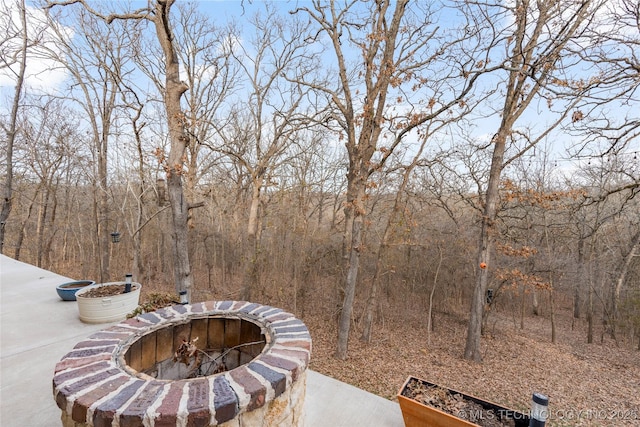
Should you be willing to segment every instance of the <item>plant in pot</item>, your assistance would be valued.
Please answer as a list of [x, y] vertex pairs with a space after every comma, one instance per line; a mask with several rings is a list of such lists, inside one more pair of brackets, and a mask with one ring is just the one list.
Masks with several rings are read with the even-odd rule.
[[131, 275], [127, 275], [125, 282], [112, 282], [96, 284], [86, 287], [76, 292], [76, 299], [78, 307], [80, 319], [84, 322], [89, 323], [102, 323], [119, 321], [125, 319], [128, 313], [132, 312], [138, 307], [140, 296], [141, 284], [136, 282], [132, 282]]
[[523, 427], [529, 426], [529, 416], [517, 411], [503, 407], [494, 403], [441, 386], [413, 376], [409, 376], [398, 393], [398, 399], [406, 427], [430, 426], [435, 427], [500, 427], [504, 426]]
[[76, 297], [75, 295], [77, 291], [85, 287], [90, 286], [95, 284], [95, 281], [87, 280], [82, 280], [78, 281], [66, 282], [56, 286], [56, 291], [60, 298], [64, 301], [76, 301]]

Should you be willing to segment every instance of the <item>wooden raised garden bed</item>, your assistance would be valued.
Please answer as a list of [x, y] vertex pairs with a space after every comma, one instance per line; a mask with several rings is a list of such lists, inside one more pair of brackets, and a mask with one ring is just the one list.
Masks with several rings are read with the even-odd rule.
[[529, 416], [525, 414], [467, 394], [441, 386], [413, 376], [409, 376], [398, 393], [398, 398], [406, 427], [428, 426], [433, 427], [500, 427], [504, 426], [523, 427], [529, 427]]

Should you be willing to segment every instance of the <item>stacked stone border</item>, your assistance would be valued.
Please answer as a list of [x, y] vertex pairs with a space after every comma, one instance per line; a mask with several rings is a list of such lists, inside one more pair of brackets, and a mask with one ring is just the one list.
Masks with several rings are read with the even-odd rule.
[[[53, 392], [56, 403], [61, 410], [62, 425], [66, 427], [154, 427], [177, 426], [191, 427], [224, 426], [295, 426], [304, 424], [304, 417], [302, 412], [306, 387], [306, 374], [311, 352], [311, 337], [304, 323], [291, 314], [278, 308], [242, 301], [209, 301], [190, 305], [177, 305], [137, 316], [93, 334], [79, 343], [56, 364], [53, 380]], [[251, 361], [234, 369], [211, 376], [170, 381], [156, 379], [135, 370], [124, 361], [127, 351], [147, 334], [173, 324], [188, 323], [193, 320], [212, 317], [234, 318], [246, 320], [260, 326], [266, 341], [261, 353]]]

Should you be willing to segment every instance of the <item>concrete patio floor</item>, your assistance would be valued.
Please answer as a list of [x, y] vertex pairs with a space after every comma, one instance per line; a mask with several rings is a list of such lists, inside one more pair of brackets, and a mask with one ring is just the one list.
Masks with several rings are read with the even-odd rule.
[[[61, 301], [55, 290], [56, 285], [81, 278], [70, 279], [0, 254], [0, 427], [47, 427], [60, 426], [60, 411], [53, 400], [52, 389], [52, 378], [56, 363], [80, 341], [95, 331], [108, 327], [110, 324], [89, 325], [79, 321], [76, 303]], [[316, 372], [308, 370], [307, 389], [305, 404], [305, 426], [310, 427], [400, 427], [404, 425], [398, 404]]]

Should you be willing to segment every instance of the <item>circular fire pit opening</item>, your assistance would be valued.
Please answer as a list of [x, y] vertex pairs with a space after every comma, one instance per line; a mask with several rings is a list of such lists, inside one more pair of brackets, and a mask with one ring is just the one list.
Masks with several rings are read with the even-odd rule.
[[234, 369], [248, 363], [260, 354], [271, 337], [268, 330], [251, 321], [240, 317], [227, 316], [191, 317], [188, 322], [170, 323], [136, 339], [128, 348], [123, 348], [126, 366], [134, 370], [133, 374], [142, 373], [141, 377], [150, 377], [160, 380], [177, 380], [209, 376]]
[[220, 425], [229, 426], [298, 426], [304, 423], [303, 407], [306, 388], [306, 373], [311, 351], [311, 338], [305, 325], [291, 314], [273, 307], [240, 301], [211, 301], [190, 305], [178, 305], [137, 316], [96, 333], [78, 344], [56, 366], [53, 382], [54, 399], [62, 412], [61, 419], [64, 427], [105, 426], [135, 427], [184, 426], [204, 427]]

